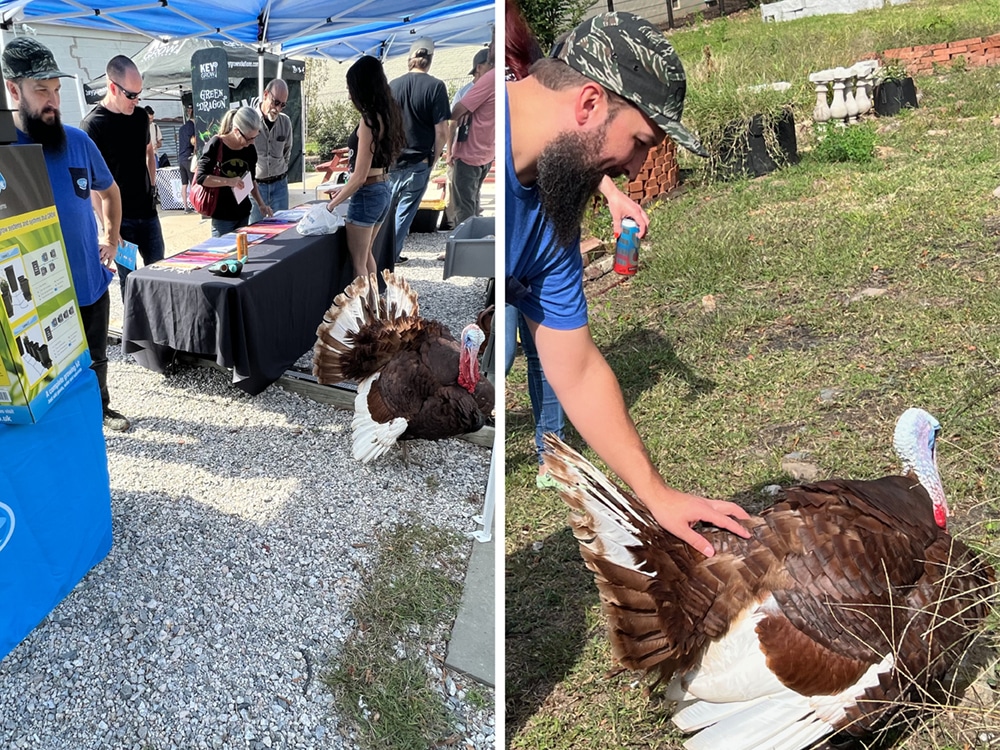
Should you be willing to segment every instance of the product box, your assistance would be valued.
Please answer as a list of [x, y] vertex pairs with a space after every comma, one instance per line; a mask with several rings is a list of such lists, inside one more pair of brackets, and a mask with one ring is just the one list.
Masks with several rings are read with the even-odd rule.
[[0, 146], [0, 364], [0, 423], [21, 424], [37, 422], [69, 383], [90, 365], [90, 357], [62, 234], [40, 146]]

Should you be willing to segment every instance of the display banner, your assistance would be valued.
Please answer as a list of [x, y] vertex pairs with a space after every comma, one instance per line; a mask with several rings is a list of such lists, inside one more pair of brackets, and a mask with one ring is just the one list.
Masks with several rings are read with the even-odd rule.
[[196, 134], [196, 153], [200, 155], [206, 142], [218, 132], [221, 121], [229, 107], [230, 100], [229, 89], [228, 56], [223, 48], [210, 48], [196, 51], [191, 57], [192, 93]]
[[0, 571], [0, 660], [19, 644], [74, 587], [86, 573], [106, 556], [112, 545], [110, 484], [103, 428], [102, 405], [96, 375], [86, 367], [39, 424], [0, 426]]
[[89, 351], [41, 146], [0, 146], [0, 423], [21, 424], [36, 422], [45, 414], [66, 386], [90, 365]]

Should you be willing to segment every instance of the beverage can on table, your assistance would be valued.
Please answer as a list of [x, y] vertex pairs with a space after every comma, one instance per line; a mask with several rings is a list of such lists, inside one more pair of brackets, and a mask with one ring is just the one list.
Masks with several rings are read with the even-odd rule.
[[632, 218], [623, 218], [622, 223], [622, 231], [617, 241], [614, 270], [618, 274], [630, 276], [636, 273], [638, 265], [638, 256], [640, 243], [637, 224]]

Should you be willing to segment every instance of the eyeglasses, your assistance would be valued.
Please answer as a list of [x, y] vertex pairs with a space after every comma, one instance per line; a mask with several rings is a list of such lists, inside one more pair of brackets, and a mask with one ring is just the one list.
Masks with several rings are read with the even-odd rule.
[[279, 109], [283, 109], [287, 105], [287, 101], [283, 101], [271, 98], [272, 105]]
[[139, 98], [141, 92], [134, 92], [130, 91], [115, 81], [111, 80], [111, 81], [125, 96], [129, 100], [133, 101]]
[[258, 134], [258, 132], [249, 137], [241, 131], [238, 127], [234, 127], [233, 129], [235, 133], [237, 133], [244, 142], [249, 143], [254, 141]]

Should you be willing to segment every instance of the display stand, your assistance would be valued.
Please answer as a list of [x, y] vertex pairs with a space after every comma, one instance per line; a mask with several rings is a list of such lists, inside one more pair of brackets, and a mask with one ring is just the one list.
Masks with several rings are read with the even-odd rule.
[[43, 418], [35, 424], [0, 426], [0, 561], [0, 655], [0, 660], [24, 639], [91, 569], [107, 555], [112, 543], [110, 486], [102, 421], [102, 405], [96, 375], [87, 367], [60, 396]]

